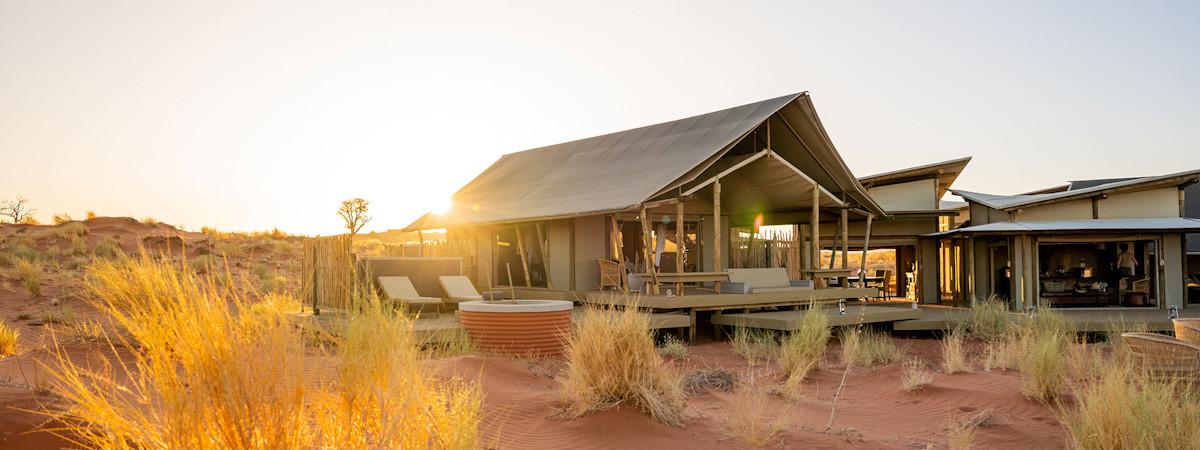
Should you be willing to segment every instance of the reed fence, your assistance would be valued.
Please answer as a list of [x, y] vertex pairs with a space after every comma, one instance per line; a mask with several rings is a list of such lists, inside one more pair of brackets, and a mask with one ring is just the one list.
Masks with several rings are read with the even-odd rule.
[[321, 307], [344, 309], [349, 309], [352, 300], [354, 285], [354, 257], [352, 251], [352, 239], [348, 234], [338, 236], [318, 237], [305, 240], [303, 266], [304, 282], [302, 294], [305, 304], [313, 308], [316, 314]]

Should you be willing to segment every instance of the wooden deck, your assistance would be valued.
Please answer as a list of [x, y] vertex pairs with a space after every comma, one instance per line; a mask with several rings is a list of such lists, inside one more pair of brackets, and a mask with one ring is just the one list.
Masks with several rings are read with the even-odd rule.
[[[922, 315], [922, 310], [900, 305], [874, 304], [855, 304], [847, 306], [845, 314], [840, 314], [836, 305], [817, 306], [823, 309], [829, 320], [831, 326], [838, 326], [877, 323], [905, 321], [911, 319], [919, 319]], [[785, 331], [792, 331], [800, 328], [805, 310], [788, 310], [747, 313], [715, 314], [710, 321], [715, 325], [767, 329]]]
[[[438, 342], [453, 337], [456, 332], [462, 329], [455, 312], [444, 313], [436, 317], [419, 318], [413, 323], [414, 333], [418, 339], [424, 342]], [[336, 335], [340, 335], [344, 332], [347, 325], [347, 314], [341, 311], [333, 310], [323, 310], [322, 314], [313, 316], [310, 312], [297, 313], [293, 316], [300, 326], [305, 327], [318, 328], [323, 331]], [[665, 329], [686, 328], [690, 327], [690, 317], [684, 313], [651, 313], [650, 318], [650, 329]], [[582, 307], [577, 306], [572, 311], [572, 320], [577, 322], [583, 312]]]
[[835, 302], [838, 300], [870, 297], [876, 294], [878, 290], [857, 288], [839, 289], [834, 288], [778, 293], [731, 294], [717, 294], [710, 292], [690, 292], [683, 296], [669, 297], [661, 295], [623, 295], [607, 292], [586, 292], [579, 301], [592, 304], [626, 306], [635, 305], [641, 308], [656, 310], [682, 309], [687, 310], [713, 310], [736, 309], [775, 306], [805, 305], [811, 303]]
[[[1062, 309], [1056, 310], [1063, 314], [1073, 330], [1083, 332], [1099, 332], [1113, 330], [1123, 324], [1153, 331], [1169, 331], [1173, 329], [1165, 309], [1138, 309], [1113, 308], [1109, 309], [1091, 309], [1081, 310]], [[910, 331], [943, 330], [969, 317], [970, 309], [929, 306], [921, 306], [921, 318], [895, 322], [894, 330]], [[1180, 310], [1180, 317], [1196, 318], [1200, 316], [1200, 308], [1193, 307]]]

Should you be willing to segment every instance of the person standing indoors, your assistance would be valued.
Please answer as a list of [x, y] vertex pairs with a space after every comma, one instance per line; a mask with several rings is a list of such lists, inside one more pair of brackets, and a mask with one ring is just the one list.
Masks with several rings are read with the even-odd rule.
[[1119, 252], [1117, 256], [1117, 266], [1121, 277], [1130, 277], [1134, 276], [1137, 265], [1138, 265], [1136, 256], [1127, 243], [1119, 243]]

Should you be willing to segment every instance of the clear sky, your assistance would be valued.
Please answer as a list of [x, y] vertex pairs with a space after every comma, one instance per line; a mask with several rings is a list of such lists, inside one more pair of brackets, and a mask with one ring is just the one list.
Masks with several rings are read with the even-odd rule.
[[1200, 2], [615, 2], [357, 2], [297, 1], [259, 2], [2, 0], [0, 9], [0, 199], [23, 195], [33, 201], [43, 222], [53, 213], [149, 216], [195, 230], [204, 225], [236, 230], [282, 229], [298, 233], [334, 233], [340, 229], [334, 211], [341, 199], [360, 196], [372, 201], [374, 230], [403, 227], [423, 212], [444, 203], [454, 191], [504, 153], [679, 118], [807, 89], [835, 143], [854, 173], [864, 175], [969, 155], [975, 158], [955, 187], [992, 193], [1016, 193], [1073, 179], [1158, 174], [1200, 168]]

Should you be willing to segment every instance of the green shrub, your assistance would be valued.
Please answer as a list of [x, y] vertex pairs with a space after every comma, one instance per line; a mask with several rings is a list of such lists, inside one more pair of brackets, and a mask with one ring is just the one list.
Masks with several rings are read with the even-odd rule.
[[81, 222], [68, 222], [60, 225], [57, 231], [58, 236], [64, 239], [70, 239], [87, 235], [90, 232], [86, 225]]
[[119, 244], [116, 240], [110, 236], [103, 239], [96, 243], [93, 249], [93, 254], [99, 258], [114, 259], [124, 255], [124, 253]]
[[968, 316], [966, 328], [975, 337], [989, 341], [1001, 339], [1012, 330], [1013, 320], [1009, 313], [1007, 303], [993, 296], [977, 302]]
[[659, 352], [662, 356], [674, 359], [682, 359], [687, 357], [688, 353], [688, 347], [684, 342], [673, 335], [667, 335], [664, 339], [662, 345], [658, 348]]

